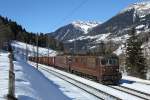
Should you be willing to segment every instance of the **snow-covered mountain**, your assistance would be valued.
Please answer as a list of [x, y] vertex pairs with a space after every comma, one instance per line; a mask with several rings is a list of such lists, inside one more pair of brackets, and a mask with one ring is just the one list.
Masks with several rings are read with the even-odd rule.
[[119, 13], [123, 13], [127, 11], [131, 11], [133, 8], [135, 10], [134, 13], [135, 14], [141, 18], [149, 14], [150, 14], [150, 1], [143, 1], [145, 2], [141, 2], [135, 3], [133, 4], [128, 6], [128, 7], [124, 9]]
[[[91, 34], [92, 35], [98, 34], [107, 33], [111, 32], [113, 36], [114, 35], [118, 35], [117, 36], [126, 34], [129, 29], [134, 26], [135, 27], [137, 27], [144, 30], [148, 29], [150, 26], [150, 2], [139, 2], [141, 3], [136, 3], [129, 6], [120, 12], [115, 16], [110, 19], [104, 23], [100, 25], [99, 25], [92, 29]], [[139, 26], [143, 26], [144, 27], [139, 27]], [[147, 29], [144, 29], [145, 28]]]
[[58, 29], [54, 32], [52, 33], [55, 38], [61, 41], [66, 42], [68, 40], [80, 37], [80, 36], [87, 35], [90, 30], [94, 27], [98, 25], [100, 23], [93, 21], [94, 22], [90, 21], [85, 22], [83, 21], [75, 21]]
[[[150, 38], [150, 36], [144, 34], [148, 34], [149, 31], [150, 33], [150, 1], [145, 1], [143, 2], [135, 3], [130, 5], [124, 9], [119, 12], [119, 13], [108, 20], [106, 22], [99, 24], [96, 22], [90, 22], [76, 21], [69, 24], [60, 28], [53, 33], [53, 36], [57, 39], [64, 42], [66, 48], [71, 48], [72, 50], [75, 46], [78, 50], [87, 49], [89, 49], [98, 47], [100, 45], [96, 45], [103, 41], [106, 43], [110, 42], [110, 41], [115, 44], [116, 44], [114, 49], [121, 48], [120, 46], [125, 43], [128, 38], [129, 38], [129, 34], [131, 30], [133, 27], [135, 28], [138, 35], [142, 38]], [[73, 42], [76, 41], [76, 43]], [[73, 45], [76, 44], [76, 46]]]
[[133, 27], [136, 29], [137, 35], [138, 33], [140, 37], [141, 36], [140, 34], [146, 33], [150, 32], [150, 1], [144, 2], [135, 3], [131, 5], [124, 9], [116, 15], [112, 17], [112, 18], [100, 25], [98, 25], [91, 30], [88, 34], [90, 34], [90, 36], [92, 36], [104, 34], [106, 35], [107, 33], [107, 37], [106, 37], [102, 39], [98, 38], [95, 40], [97, 43], [98, 39], [100, 42], [101, 40], [104, 41], [112, 40], [116, 42], [119, 42], [120, 44], [125, 43], [129, 36], [128, 34]]
[[71, 25], [73, 25], [77, 28], [84, 32], [84, 34], [87, 34], [90, 30], [91, 29], [99, 24], [98, 22], [94, 21], [86, 21], [88, 22], [80, 21], [75, 21], [71, 23], [73, 24]]

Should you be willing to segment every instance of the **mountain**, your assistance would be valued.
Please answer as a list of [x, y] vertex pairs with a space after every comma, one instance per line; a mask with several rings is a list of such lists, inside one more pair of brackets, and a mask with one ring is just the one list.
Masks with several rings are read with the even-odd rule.
[[141, 3], [136, 3], [129, 6], [120, 12], [115, 16], [110, 19], [104, 23], [95, 27], [95, 29], [94, 27], [90, 33], [92, 35], [94, 35], [106, 33], [113, 33], [110, 35], [113, 35], [118, 36], [123, 35], [127, 33], [126, 31], [130, 29], [132, 26], [133, 28], [133, 26], [138, 28], [139, 29], [149, 28], [150, 26], [149, 21], [150, 23], [150, 2], [139, 2]]
[[64, 42], [68, 40], [76, 38], [82, 36], [86, 36], [91, 29], [99, 24], [98, 22], [93, 22], [87, 21], [89, 22], [79, 21], [75, 21], [58, 29], [54, 32], [52, 33], [55, 38], [59, 40]]
[[[135, 29], [139, 41], [142, 41], [143, 45], [142, 45], [144, 56], [146, 57], [146, 61], [149, 67], [147, 73], [150, 73], [150, 64], [149, 66], [150, 58], [150, 45], [149, 47], [150, 39], [150, 1], [144, 1], [146, 2], [141, 2], [135, 3], [130, 5], [108, 20], [103, 23], [98, 24], [98, 23], [91, 24], [84, 22], [81, 21], [77, 22], [72, 22], [72, 23], [62, 27], [52, 33], [54, 37], [55, 38], [64, 43], [65, 50], [70, 53], [88, 53], [93, 54], [96, 52], [98, 55], [103, 53], [104, 49], [106, 53], [116, 53], [120, 58], [120, 65], [121, 71], [124, 71], [125, 57], [126, 43], [130, 36], [130, 34], [133, 28]], [[150, 76], [150, 74], [146, 74], [148, 75]], [[147, 77], [149, 80], [150, 78]]]
[[[112, 50], [119, 48], [119, 46], [126, 42], [127, 38], [128, 40], [130, 30], [134, 27], [139, 35], [150, 31], [150, 3], [148, 0], [147, 2], [143, 2], [135, 3], [130, 5], [126, 8], [121, 11], [116, 15], [111, 18], [105, 22], [100, 24], [91, 22], [87, 22], [77, 21], [62, 27], [57, 30], [53, 33], [53, 36], [60, 41], [63, 41], [67, 49], [71, 48], [72, 49], [76, 47], [79, 50], [85, 49], [90, 49], [97, 48], [102, 41], [106, 43], [105, 44], [109, 43], [111, 40], [111, 42], [116, 44], [114, 49]], [[75, 46], [74, 47], [75, 44], [79, 44]], [[77, 41], [76, 42], [76, 43], [73, 42]]]

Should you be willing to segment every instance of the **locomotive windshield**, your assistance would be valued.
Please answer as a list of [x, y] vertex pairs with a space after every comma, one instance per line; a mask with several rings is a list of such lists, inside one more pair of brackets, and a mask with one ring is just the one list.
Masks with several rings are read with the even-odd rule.
[[118, 63], [118, 59], [114, 58], [110, 58], [108, 59], [101, 59], [101, 64], [104, 65], [108, 65], [106, 64], [111, 65], [117, 65]]
[[108, 59], [108, 64], [113, 65], [114, 65], [118, 64], [118, 60], [114, 58], [110, 58], [112, 59]]

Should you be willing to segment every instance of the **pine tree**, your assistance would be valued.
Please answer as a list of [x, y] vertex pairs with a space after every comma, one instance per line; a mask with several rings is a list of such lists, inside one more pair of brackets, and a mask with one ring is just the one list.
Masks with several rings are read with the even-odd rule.
[[133, 76], [143, 78], [145, 79], [146, 77], [146, 66], [145, 59], [142, 52], [142, 48], [141, 47], [142, 43], [139, 39], [138, 41], [138, 38], [135, 32], [135, 29], [133, 28], [130, 34], [131, 37], [127, 40], [127, 44], [126, 55], [126, 67], [128, 74]]

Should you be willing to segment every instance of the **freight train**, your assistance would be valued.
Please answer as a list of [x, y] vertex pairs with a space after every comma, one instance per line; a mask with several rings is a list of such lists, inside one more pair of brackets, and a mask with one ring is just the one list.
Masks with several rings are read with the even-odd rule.
[[115, 55], [105, 56], [74, 56], [62, 55], [64, 56], [47, 57], [38, 57], [38, 60], [37, 57], [29, 57], [29, 60], [34, 62], [38, 62], [37, 61], [42, 64], [49, 65], [47, 66], [52, 66], [59, 69], [62, 69], [71, 73], [79, 75], [83, 77], [89, 78], [103, 84], [118, 84], [120, 79], [121, 79], [121, 73], [119, 71], [119, 60], [117, 56]]

